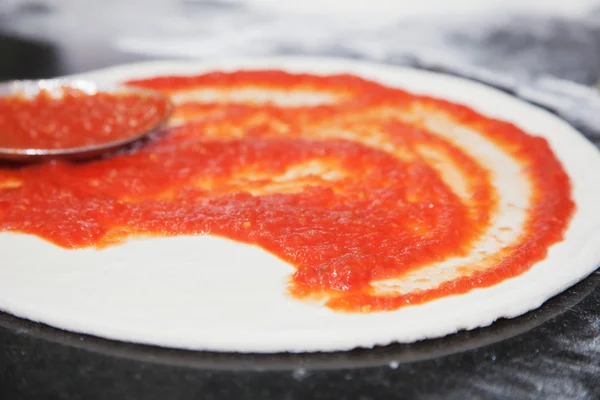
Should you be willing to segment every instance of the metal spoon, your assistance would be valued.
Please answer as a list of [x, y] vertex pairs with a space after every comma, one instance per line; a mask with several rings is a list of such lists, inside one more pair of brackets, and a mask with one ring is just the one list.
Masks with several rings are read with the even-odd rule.
[[161, 93], [156, 91], [126, 86], [110, 85], [99, 85], [92, 81], [61, 79], [51, 79], [47, 80], [23, 80], [0, 83], [0, 98], [10, 96], [21, 95], [27, 98], [33, 98], [43, 90], [47, 91], [52, 95], [60, 97], [63, 88], [73, 88], [88, 94], [104, 93], [115, 94], [131, 94], [162, 99], [167, 103], [164, 114], [153, 127], [122, 139], [78, 147], [62, 148], [12, 148], [0, 146], [0, 160], [23, 162], [32, 162], [57, 158], [75, 160], [83, 160], [93, 158], [118, 149], [139, 140], [157, 130], [164, 124], [171, 114], [173, 107], [168, 97]]

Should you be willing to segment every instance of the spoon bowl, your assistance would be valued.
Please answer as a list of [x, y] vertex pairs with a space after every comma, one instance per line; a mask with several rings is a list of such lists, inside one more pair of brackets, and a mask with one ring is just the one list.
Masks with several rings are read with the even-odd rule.
[[[98, 157], [117, 150], [141, 139], [160, 129], [168, 119], [174, 107], [168, 97], [161, 92], [124, 85], [101, 85], [94, 82], [80, 79], [75, 80], [63, 79], [50, 79], [46, 80], [23, 80], [0, 83], [0, 99], [15, 96], [20, 96], [31, 100], [43, 91], [47, 93], [54, 98], [60, 98], [66, 89], [74, 89], [86, 95], [92, 95], [102, 93], [114, 95], [135, 95], [164, 101], [166, 105], [164, 111], [150, 128], [140, 128], [140, 131], [115, 140], [75, 147], [55, 148], [32, 147], [28, 148], [15, 148], [3, 146], [0, 142], [0, 160], [18, 162], [34, 162], [49, 159], [56, 159], [83, 160]], [[0, 126], [0, 137], [2, 132]]]

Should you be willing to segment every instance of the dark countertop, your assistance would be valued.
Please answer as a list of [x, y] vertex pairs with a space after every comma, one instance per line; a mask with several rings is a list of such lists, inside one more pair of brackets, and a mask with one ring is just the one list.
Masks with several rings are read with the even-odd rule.
[[[600, 399], [600, 271], [538, 309], [514, 320], [501, 320], [489, 327], [410, 345], [396, 345], [344, 353], [292, 355], [244, 355], [181, 351], [121, 343], [69, 333], [19, 319], [0, 313], [0, 399], [14, 400], [23, 399], [227, 399], [256, 398], [294, 399], [537, 399]], [[0, 37], [0, 79], [48, 77], [143, 59], [144, 57], [117, 51], [105, 44], [97, 43], [87, 50], [94, 55], [91, 60], [73, 53], [71, 48], [54, 39], [34, 40], [12, 32]], [[558, 78], [571, 79], [575, 68], [578, 83], [592, 85], [600, 75], [600, 53], [588, 54], [591, 49], [600, 49], [600, 31], [586, 28], [581, 32], [559, 21], [555, 41], [547, 34], [542, 41], [516, 30], [498, 28], [491, 47], [510, 53], [510, 47], [544, 49], [546, 56], [560, 61], [547, 63], [549, 73]], [[571, 120], [591, 138], [597, 138], [600, 127]], [[386, 61], [422, 65], [417, 59], [404, 55], [390, 55]], [[565, 57], [582, 53], [581, 63], [564, 62]], [[331, 54], [354, 57], [358, 56], [332, 50]], [[296, 52], [288, 47], [280, 53]], [[579, 42], [571, 37], [582, 37]]]

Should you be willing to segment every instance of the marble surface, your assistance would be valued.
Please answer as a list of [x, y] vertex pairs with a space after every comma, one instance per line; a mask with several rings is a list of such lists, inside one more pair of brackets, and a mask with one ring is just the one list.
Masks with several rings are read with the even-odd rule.
[[[341, 13], [308, 8], [292, 10], [257, 4], [261, 0], [161, 1], [110, 1], [100, 2], [65, 0], [0, 0], [0, 79], [54, 76], [139, 60], [158, 58], [208, 58], [237, 55], [303, 54], [361, 58], [444, 71], [483, 81], [543, 106], [566, 118], [595, 142], [600, 143], [600, 96], [594, 86], [600, 78], [600, 5], [593, 1], [574, 0], [562, 9], [478, 8], [475, 13], [466, 8], [450, 13], [440, 8], [402, 12], [363, 10]], [[263, 356], [186, 352], [125, 344], [67, 333], [0, 314], [0, 399], [233, 399], [246, 398], [377, 399], [386, 398], [429, 399], [600, 399], [600, 276], [599, 272], [532, 313], [514, 320], [501, 321], [488, 328], [412, 345], [398, 345], [349, 353]]]

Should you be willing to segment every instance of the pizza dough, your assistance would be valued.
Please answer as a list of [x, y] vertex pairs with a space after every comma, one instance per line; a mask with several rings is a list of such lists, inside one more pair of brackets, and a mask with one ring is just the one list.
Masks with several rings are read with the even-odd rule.
[[[193, 236], [128, 240], [125, 244], [101, 249], [66, 250], [33, 236], [0, 232], [2, 263], [0, 267], [0, 308], [10, 313], [64, 329], [127, 341], [193, 349], [248, 352], [307, 351], [331, 351], [424, 339], [487, 325], [501, 317], [512, 317], [526, 312], [594, 271], [600, 259], [600, 190], [594, 172], [600, 168], [600, 156], [594, 147], [568, 125], [550, 114], [485, 86], [456, 78], [419, 71], [344, 60], [276, 58], [201, 63], [187, 62], [147, 63], [114, 68], [88, 74], [86, 78], [110, 82], [164, 75], [194, 75], [214, 70], [271, 69], [318, 74], [349, 73], [385, 84], [467, 105], [484, 115], [512, 122], [527, 132], [546, 138], [570, 178], [576, 208], [563, 241], [552, 246], [546, 258], [521, 275], [492, 286], [389, 312], [360, 314], [335, 312], [318, 302], [297, 301], [285, 292], [294, 268], [275, 256], [257, 247], [213, 236]], [[528, 206], [529, 194], [520, 166], [496, 148], [478, 140], [478, 136], [462, 130], [459, 136], [493, 171], [501, 198], [498, 203], [498, 217], [475, 249], [492, 252], [519, 233], [518, 229], [502, 230], [507, 226], [520, 227], [525, 216], [517, 211]], [[403, 278], [377, 282], [379, 290], [406, 291], [428, 289], [461, 273], [460, 267], [474, 259], [469, 255], [411, 271]], [[327, 97], [298, 93], [291, 97], [283, 93], [270, 93], [271, 99], [280, 102], [320, 104], [330, 101]], [[260, 100], [261, 93], [246, 91], [233, 94], [235, 101]], [[457, 129], [438, 121], [428, 128], [444, 133]], [[185, 95], [174, 100], [186, 101]]]

